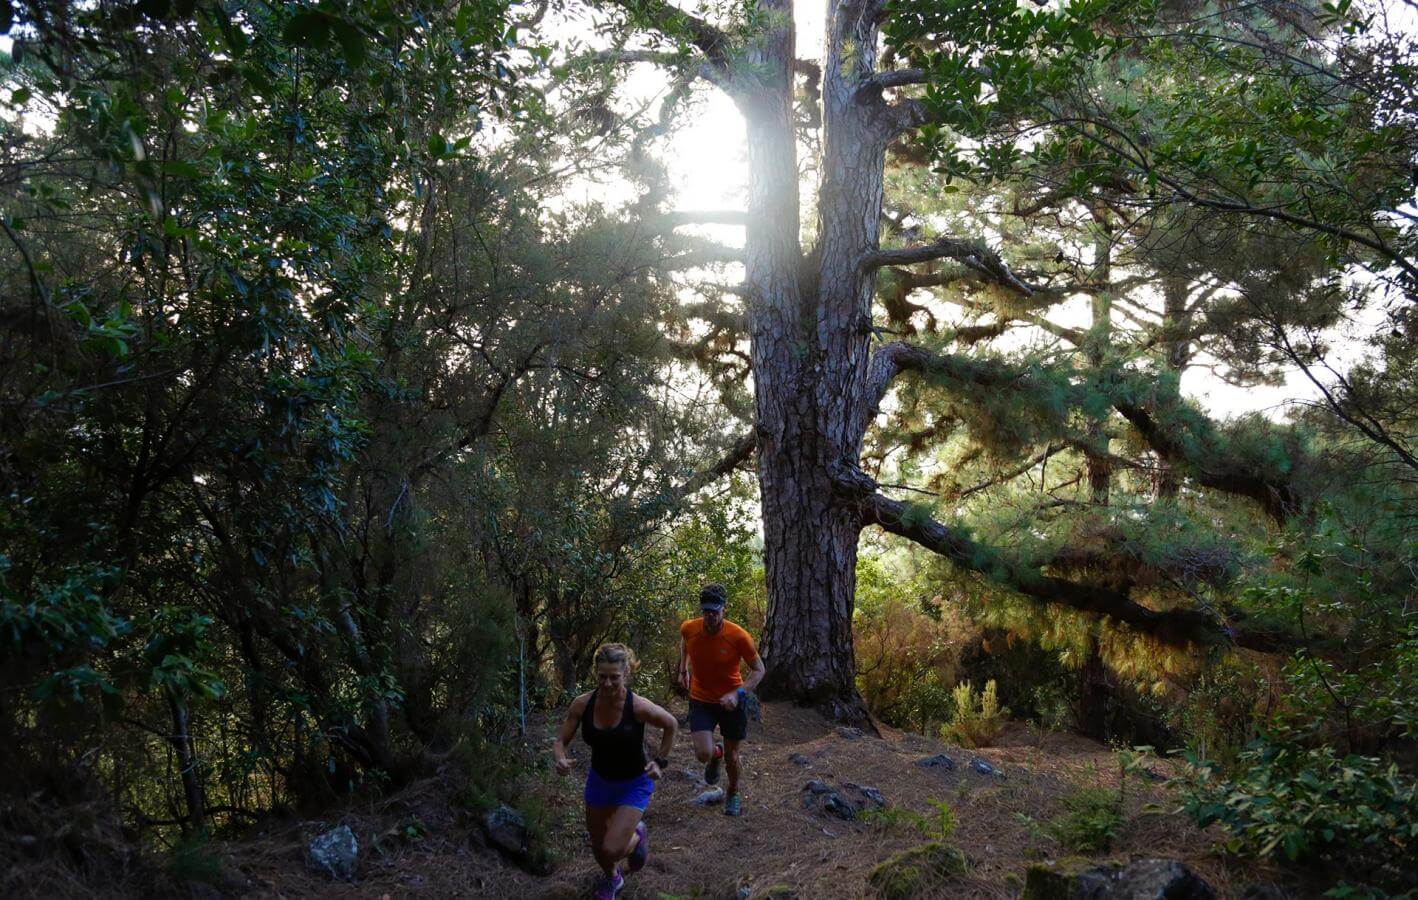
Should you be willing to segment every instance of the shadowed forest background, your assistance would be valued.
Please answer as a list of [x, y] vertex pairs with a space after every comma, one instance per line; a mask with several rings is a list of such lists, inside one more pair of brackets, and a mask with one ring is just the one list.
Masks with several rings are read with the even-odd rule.
[[[635, 689], [668, 702], [679, 627], [706, 580], [729, 586], [729, 617], [762, 638], [765, 699], [791, 701], [870, 732], [874, 722], [968, 746], [987, 745], [1008, 718], [1178, 757], [1174, 803], [1236, 856], [1304, 869], [1343, 897], [1413, 891], [1418, 824], [1418, 343], [1418, 75], [1413, 2], [827, 0], [822, 58], [800, 58], [789, 0], [670, 6], [658, 0], [497, 0], [0, 2], [0, 364], [0, 883], [6, 894], [64, 894], [124, 879], [197, 878], [207, 842], [399, 789], [455, 760], [470, 809], [514, 802], [549, 771], [535, 726], [589, 683], [595, 647], [625, 640], [645, 659]], [[703, 113], [708, 94], [729, 96], [747, 124], [748, 183], [740, 209], [683, 210], [666, 163], [676, 129]], [[1294, 402], [1251, 412], [1206, 405], [1201, 384], [1294, 389]]]

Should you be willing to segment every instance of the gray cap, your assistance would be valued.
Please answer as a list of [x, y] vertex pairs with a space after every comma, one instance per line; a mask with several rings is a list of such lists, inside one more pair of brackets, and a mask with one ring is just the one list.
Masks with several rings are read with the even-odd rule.
[[700, 610], [707, 610], [711, 609], [722, 610], [727, 603], [727, 591], [723, 585], [715, 583], [703, 585], [700, 592]]

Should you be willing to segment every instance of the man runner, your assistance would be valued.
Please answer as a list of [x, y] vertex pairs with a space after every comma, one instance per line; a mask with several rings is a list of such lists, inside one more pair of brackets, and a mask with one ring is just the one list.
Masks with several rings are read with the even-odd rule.
[[[680, 682], [690, 693], [689, 720], [693, 748], [699, 761], [705, 763], [704, 779], [711, 785], [719, 781], [721, 760], [726, 763], [728, 777], [724, 813], [733, 817], [741, 814], [741, 801], [738, 791], [741, 770], [739, 748], [747, 733], [748, 717], [743, 701], [745, 692], [753, 690], [765, 675], [765, 667], [747, 630], [723, 618], [728, 593], [722, 585], [711, 583], [704, 586], [700, 593], [701, 618], [685, 621], [681, 627], [682, 642], [679, 666]], [[749, 664], [750, 671], [746, 682], [740, 672], [740, 661]], [[713, 733], [716, 726], [720, 729], [723, 744], [714, 744]]]

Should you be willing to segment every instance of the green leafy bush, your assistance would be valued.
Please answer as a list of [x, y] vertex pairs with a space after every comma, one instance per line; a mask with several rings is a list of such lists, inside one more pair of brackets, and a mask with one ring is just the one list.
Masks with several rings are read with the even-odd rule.
[[948, 802], [944, 800], [932, 799], [928, 803], [937, 811], [934, 819], [930, 816], [908, 809], [897, 807], [866, 810], [860, 816], [861, 820], [881, 827], [886, 830], [899, 829], [915, 830], [922, 836], [933, 840], [946, 841], [952, 837], [956, 828], [956, 817]]
[[1121, 795], [1103, 787], [1092, 786], [1082, 788], [1062, 799], [1064, 812], [1050, 820], [1044, 827], [1044, 832], [1072, 851], [1084, 853], [1107, 850], [1116, 838], [1125, 822], [1121, 807]]
[[941, 738], [968, 748], [989, 746], [1003, 728], [1009, 711], [999, 705], [995, 680], [989, 680], [984, 689], [977, 697], [971, 682], [966, 682], [957, 686], [952, 693], [955, 705], [952, 721], [940, 729]]
[[1182, 779], [1186, 796], [1183, 809], [1201, 825], [1219, 824], [1231, 834], [1226, 846], [1235, 853], [1265, 859], [1328, 861], [1376, 880], [1400, 875], [1392, 867], [1412, 858], [1418, 847], [1418, 785], [1378, 759], [1353, 755], [1340, 757], [1328, 747], [1305, 749], [1274, 737], [1254, 742], [1240, 755], [1234, 774], [1224, 778], [1214, 764], [1190, 758], [1190, 767]]

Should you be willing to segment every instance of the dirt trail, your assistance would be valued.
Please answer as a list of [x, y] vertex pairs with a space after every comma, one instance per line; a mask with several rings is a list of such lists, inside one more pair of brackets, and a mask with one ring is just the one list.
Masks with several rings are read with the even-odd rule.
[[[948, 801], [958, 824], [951, 843], [965, 851], [971, 864], [969, 873], [920, 897], [1018, 897], [1026, 867], [1037, 860], [1075, 855], [1040, 833], [1038, 825], [1061, 811], [1060, 799], [1085, 785], [1117, 786], [1117, 756], [1107, 747], [1072, 735], [1042, 734], [1011, 724], [994, 747], [971, 751], [885, 728], [880, 740], [835, 728], [813, 713], [784, 704], [768, 704], [745, 745], [744, 815], [737, 819], [724, 816], [721, 807], [697, 807], [690, 802], [704, 789], [686, 734], [682, 733], [646, 816], [651, 843], [649, 866], [627, 879], [623, 900], [759, 897], [778, 885], [800, 898], [856, 898], [872, 896], [866, 879], [873, 866], [893, 853], [925, 841], [913, 827], [844, 821], [803, 805], [804, 785], [815, 778], [837, 787], [850, 782], [879, 790], [889, 806], [936, 816], [931, 800]], [[559, 811], [562, 863], [553, 875], [537, 878], [508, 865], [473, 839], [438, 780], [420, 783], [370, 808], [349, 810], [337, 820], [351, 825], [360, 836], [393, 830], [414, 815], [427, 830], [420, 838], [362, 852], [357, 884], [337, 885], [301, 867], [300, 848], [319, 823], [304, 823], [229, 848], [225, 861], [227, 876], [217, 892], [289, 897], [438, 897], [587, 898], [597, 869], [582, 841], [580, 790], [585, 776], [585, 747], [577, 747], [582, 757], [573, 775], [552, 787], [551, 805]], [[1239, 896], [1243, 885], [1275, 874], [1238, 869], [1210, 850], [1214, 839], [1175, 815], [1145, 811], [1147, 804], [1175, 805], [1164, 785], [1130, 778], [1126, 825], [1116, 845], [1096, 858], [1121, 861], [1162, 856], [1184, 860], [1224, 896]], [[919, 766], [916, 761], [939, 752], [951, 756], [956, 768]], [[1000, 774], [981, 774], [970, 763], [986, 762]]]

